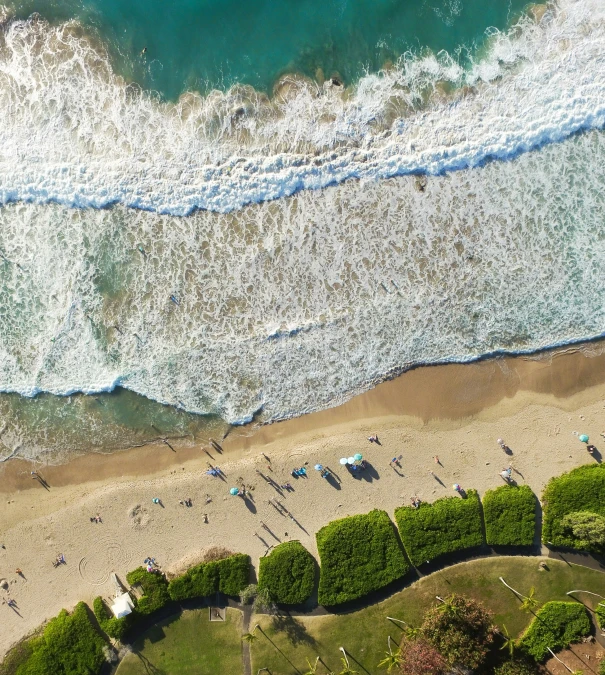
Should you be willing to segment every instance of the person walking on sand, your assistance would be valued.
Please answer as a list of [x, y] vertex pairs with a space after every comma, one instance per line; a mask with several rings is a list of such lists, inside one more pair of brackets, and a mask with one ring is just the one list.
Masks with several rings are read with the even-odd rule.
[[438, 456], [434, 456], [434, 460], [436, 464], [441, 465], [441, 464], [440, 460]]

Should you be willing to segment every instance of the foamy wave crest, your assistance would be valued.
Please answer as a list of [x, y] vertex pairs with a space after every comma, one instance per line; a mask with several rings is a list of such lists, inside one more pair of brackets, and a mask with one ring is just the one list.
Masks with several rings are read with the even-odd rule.
[[260, 408], [269, 420], [287, 417], [336, 404], [409, 365], [452, 360], [463, 361], [498, 350], [514, 352], [597, 336], [605, 332], [605, 240], [602, 221], [605, 210], [605, 132], [593, 131], [521, 156], [510, 162], [493, 162], [479, 168], [428, 178], [406, 177], [360, 184], [352, 182], [275, 201], [251, 205], [225, 215], [204, 210], [183, 218], [121, 207], [79, 210], [59, 205], [11, 204], [0, 209], [0, 389], [25, 394], [105, 391], [118, 384], [154, 400], [200, 413], [217, 413], [230, 422], [248, 421]]
[[74, 22], [54, 27], [35, 17], [27, 21], [6, 21], [0, 33], [0, 202], [24, 201], [38, 203], [56, 202], [75, 207], [103, 207], [113, 203], [181, 216], [200, 208], [224, 213], [246, 204], [279, 198], [303, 189], [317, 189], [352, 178], [373, 179], [415, 173], [436, 174], [477, 165], [490, 158], [509, 158], [548, 142], [558, 141], [581, 129], [601, 128], [605, 122], [605, 4], [600, 0], [562, 0], [546, 9], [538, 23], [528, 15], [506, 33], [494, 32], [482, 57], [464, 71], [446, 54], [423, 56], [405, 55], [394, 69], [364, 77], [351, 92], [328, 83], [324, 88], [295, 77], [282, 82], [272, 101], [245, 86], [201, 96], [187, 93], [175, 104], [164, 103], [115, 76], [106, 53]]

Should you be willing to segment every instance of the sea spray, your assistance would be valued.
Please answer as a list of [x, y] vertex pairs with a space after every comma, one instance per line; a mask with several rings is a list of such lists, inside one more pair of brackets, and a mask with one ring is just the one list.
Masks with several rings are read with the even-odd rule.
[[250, 203], [280, 198], [304, 189], [318, 189], [350, 179], [372, 179], [419, 173], [434, 174], [476, 166], [492, 158], [508, 159], [549, 142], [559, 141], [578, 131], [602, 127], [605, 119], [605, 6], [598, 0], [562, 0], [546, 10], [539, 23], [526, 15], [506, 33], [494, 32], [480, 59], [464, 70], [448, 54], [404, 55], [394, 68], [362, 78], [350, 93], [335, 85], [297, 84], [292, 95], [270, 101], [249, 87], [237, 86], [224, 93], [216, 91], [204, 97], [187, 93], [175, 104], [165, 103], [114, 76], [108, 56], [74, 21], [54, 27], [39, 18], [5, 23], [0, 32], [0, 202], [60, 203], [68, 206], [100, 208], [114, 203], [182, 216], [200, 208], [224, 213]]
[[0, 246], [8, 261], [0, 264], [0, 389], [29, 396], [42, 391], [57, 394], [107, 391], [119, 385], [154, 400], [193, 412], [217, 415], [234, 424], [248, 421], [261, 410], [265, 419], [281, 419], [335, 404], [412, 364], [467, 360], [496, 351], [518, 352], [593, 337], [605, 331], [602, 290], [605, 279], [605, 242], [602, 225], [605, 172], [605, 133], [592, 131], [506, 162], [419, 181], [410, 176], [378, 182], [353, 182], [280, 200], [251, 205], [233, 213], [197, 212], [186, 219], [117, 207], [103, 210], [75, 210], [59, 205], [14, 204], [0, 209]]

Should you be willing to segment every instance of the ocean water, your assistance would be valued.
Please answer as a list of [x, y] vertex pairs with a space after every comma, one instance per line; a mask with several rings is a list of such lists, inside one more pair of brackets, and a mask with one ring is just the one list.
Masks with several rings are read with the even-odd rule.
[[[180, 81], [161, 85], [159, 95], [128, 83], [126, 66], [140, 45], [134, 37], [110, 38], [79, 9], [78, 21], [64, 21], [58, 8], [52, 18], [19, 19], [19, 11], [7, 9], [0, 39], [0, 378], [1, 456], [61, 457], [64, 450], [102, 449], [139, 442], [162, 434], [195, 438], [227, 424], [282, 419], [337, 404], [414, 364], [470, 360], [492, 353], [529, 351], [604, 334], [605, 236], [603, 232], [605, 159], [605, 5], [598, 0], [561, 0], [518, 16], [507, 4], [508, 28], [466, 27], [465, 47], [473, 34], [476, 48], [435, 52], [438, 41], [400, 55], [396, 35], [386, 47], [394, 64], [380, 71], [368, 56], [369, 71], [346, 88], [290, 75], [277, 82], [273, 98], [264, 93], [270, 81], [297, 61], [232, 67], [221, 89], [205, 61], [176, 70]], [[431, 2], [420, 6], [441, 20], [450, 45], [456, 45], [456, 18], [476, 4]], [[329, 59], [317, 55], [312, 66], [360, 74], [360, 58], [334, 48]], [[214, 86], [175, 99], [174, 92], [205, 78]], [[127, 53], [120, 67], [116, 54]]]

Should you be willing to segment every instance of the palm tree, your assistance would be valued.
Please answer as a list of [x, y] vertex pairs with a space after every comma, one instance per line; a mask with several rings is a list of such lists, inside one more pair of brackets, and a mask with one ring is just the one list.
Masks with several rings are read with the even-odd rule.
[[501, 650], [507, 649], [511, 658], [513, 657], [514, 653], [515, 645], [515, 641], [513, 637], [511, 637], [505, 625], [503, 625], [503, 631], [500, 633], [504, 640]]
[[358, 671], [354, 671], [350, 666], [346, 652], [346, 651], [343, 647], [339, 647], [339, 649], [342, 653], [344, 657], [341, 657], [341, 661], [343, 666], [343, 668], [339, 674], [340, 675], [356, 675]]
[[547, 647], [548, 650], [554, 658], [564, 666], [568, 671], [570, 673], [573, 675], [577, 675], [580, 672], [581, 674], [581, 671], [572, 671], [559, 657], [557, 657], [550, 647]]
[[538, 605], [537, 601], [534, 597], [535, 592], [535, 588], [531, 586], [528, 596], [524, 595], [506, 583], [503, 577], [498, 577], [500, 581], [519, 598], [522, 599], [522, 603], [520, 609], [527, 611], [532, 609]]
[[401, 664], [401, 649], [397, 649], [394, 653], [392, 650], [391, 645], [391, 637], [389, 634], [388, 639], [388, 650], [385, 654], [385, 656], [378, 665], [379, 668], [386, 667], [388, 672]]
[[343, 668], [340, 672], [339, 675], [357, 675], [358, 671], [351, 669], [347, 659], [346, 658], [341, 658], [341, 663], [342, 661]]
[[249, 644], [251, 644], [256, 640], [259, 638], [255, 634], [256, 630], [258, 629], [262, 631], [259, 624], [255, 624], [255, 625], [252, 631], [250, 632], [245, 633], [241, 638], [241, 639]]
[[314, 665], [313, 666], [307, 658], [308, 667], [308, 670], [303, 673], [303, 675], [316, 675], [318, 664], [320, 660], [320, 656], [317, 656], [316, 660]]
[[458, 609], [453, 602], [453, 598], [452, 597], [445, 599], [439, 596], [436, 596], [436, 599], [443, 603], [439, 607], [440, 611], [447, 615], [451, 617], [458, 615]]
[[537, 600], [534, 597], [535, 592], [535, 588], [531, 586], [528, 596], [524, 596], [523, 601], [520, 607], [521, 610], [526, 611], [530, 611], [534, 609], [538, 604]]

